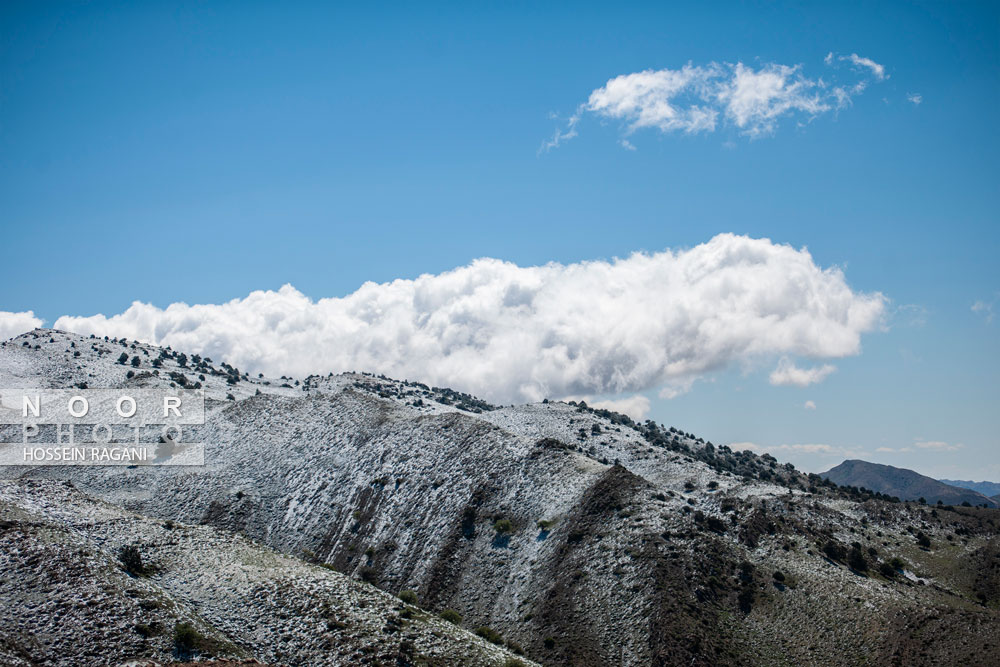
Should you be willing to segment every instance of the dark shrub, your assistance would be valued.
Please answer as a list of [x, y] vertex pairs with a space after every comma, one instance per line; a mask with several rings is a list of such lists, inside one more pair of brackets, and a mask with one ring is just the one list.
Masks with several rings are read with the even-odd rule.
[[486, 626], [480, 626], [475, 630], [475, 634], [483, 638], [492, 643], [499, 645], [503, 645], [503, 638], [498, 632]]
[[504, 534], [508, 534], [512, 532], [514, 528], [513, 524], [510, 520], [506, 519], [500, 519], [494, 523], [494, 528], [497, 533]]
[[141, 554], [137, 546], [133, 545], [126, 545], [121, 547], [118, 553], [118, 558], [127, 572], [134, 576], [141, 576], [146, 572], [142, 559]]
[[832, 560], [842, 560], [845, 556], [844, 548], [838, 543], [836, 541], [830, 540], [823, 546], [823, 552]]
[[784, 582], [785, 580], [785, 575], [780, 571], [775, 571], [773, 574], [773, 579], [776, 581], [780, 582]]
[[718, 518], [714, 517], [709, 517], [706, 522], [707, 528], [712, 531], [720, 534], [725, 533], [727, 529], [725, 522]]
[[456, 611], [452, 609], [444, 609], [439, 615], [443, 620], [447, 621], [456, 625], [460, 624], [462, 620], [462, 616]]
[[205, 643], [204, 637], [195, 629], [193, 625], [187, 622], [180, 622], [175, 625], [174, 632], [174, 644], [176, 652], [182, 657], [186, 657], [194, 651], [201, 649]]
[[848, 565], [853, 569], [859, 572], [866, 572], [868, 569], [868, 563], [862, 551], [856, 546], [851, 549], [848, 558]]
[[412, 590], [404, 590], [399, 593], [399, 599], [406, 604], [415, 605], [417, 604], [418, 598], [417, 594]]

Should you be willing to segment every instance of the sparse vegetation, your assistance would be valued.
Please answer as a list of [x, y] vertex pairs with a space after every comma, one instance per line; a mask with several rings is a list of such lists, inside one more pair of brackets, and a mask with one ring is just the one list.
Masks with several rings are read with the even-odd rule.
[[118, 559], [126, 571], [133, 576], [143, 576], [147, 573], [147, 569], [143, 562], [140, 551], [136, 545], [123, 545], [118, 552]]
[[462, 621], [462, 616], [456, 611], [452, 609], [446, 609], [439, 613], [439, 617], [448, 622], [452, 623], [456, 625], [460, 625]]
[[175, 625], [173, 638], [175, 650], [179, 657], [184, 658], [190, 657], [193, 653], [204, 651], [210, 644], [203, 635], [189, 622], [180, 622]]
[[494, 529], [498, 534], [502, 535], [506, 535], [512, 533], [514, 529], [514, 525], [510, 520], [506, 519], [498, 519], [494, 524]]
[[497, 632], [487, 626], [481, 626], [475, 629], [475, 634], [496, 645], [503, 645], [503, 637]]

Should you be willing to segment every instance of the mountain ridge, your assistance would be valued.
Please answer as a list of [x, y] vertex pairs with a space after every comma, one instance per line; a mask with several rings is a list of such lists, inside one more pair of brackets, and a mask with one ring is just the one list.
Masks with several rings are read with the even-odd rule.
[[989, 497], [993, 497], [1000, 496], [1000, 483], [988, 481], [983, 481], [977, 482], [969, 480], [957, 480], [939, 479], [938, 481], [949, 485], [972, 490]]
[[[41, 467], [0, 470], [7, 479], [70, 481], [80, 491], [147, 517], [209, 527], [377, 585], [390, 594], [412, 589], [430, 614], [456, 609], [464, 627], [514, 643], [532, 659], [549, 664], [665, 664], [728, 665], [792, 662], [907, 664], [982, 663], [1000, 647], [1000, 576], [989, 566], [998, 546], [997, 511], [957, 507], [949, 510], [893, 501], [882, 493], [841, 487], [772, 458], [713, 444], [677, 429], [574, 403], [549, 402], [499, 408], [457, 391], [362, 373], [292, 378], [254, 378], [226, 364], [130, 341], [89, 338], [48, 330], [37, 330], [0, 345], [0, 386], [162, 387], [199, 382], [206, 393], [206, 423], [195, 432], [206, 445], [206, 466], [185, 469]], [[998, 645], [965, 643], [961, 628], [975, 626]], [[140, 358], [137, 369], [115, 362], [123, 354]], [[915, 635], [913, 629], [930, 624], [939, 632]]]
[[984, 504], [988, 507], [998, 507], [997, 501], [973, 490], [952, 486], [912, 470], [855, 459], [850, 459], [819, 475], [825, 479], [830, 479], [842, 486], [862, 487], [910, 501], [924, 498], [927, 503], [934, 504], [960, 505], [966, 503], [975, 506]]

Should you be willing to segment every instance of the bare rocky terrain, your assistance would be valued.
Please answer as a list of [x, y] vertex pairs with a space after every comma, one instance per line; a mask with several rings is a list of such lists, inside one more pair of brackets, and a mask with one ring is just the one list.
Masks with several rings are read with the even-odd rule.
[[[499, 407], [448, 389], [357, 373], [295, 379], [254, 377], [216, 361], [136, 343], [37, 330], [0, 346], [0, 387], [66, 387], [197, 386], [205, 390], [207, 419], [195, 435], [206, 446], [204, 467], [8, 467], [0, 470], [2, 520], [0, 649], [28, 664], [116, 664], [127, 659], [252, 658], [268, 664], [493, 664], [530, 659], [545, 664], [741, 665], [746, 664], [992, 664], [1000, 645], [1000, 510], [899, 503], [879, 493], [839, 486], [764, 456], [730, 450], [675, 429], [576, 404], [555, 402]], [[115, 554], [128, 543], [153, 567], [148, 575], [131, 577]], [[204, 639], [203, 650], [177, 655], [175, 629], [186, 622]], [[67, 627], [57, 603], [79, 615], [100, 609], [99, 621]], [[45, 583], [47, 562], [63, 573], [58, 588]], [[5, 427], [3, 441], [19, 440], [21, 427]], [[405, 605], [395, 595], [415, 591], [416, 605]], [[147, 611], [140, 602], [159, 596], [166, 602]], [[444, 614], [490, 642], [437, 617]], [[16, 586], [9, 572], [34, 583]]]

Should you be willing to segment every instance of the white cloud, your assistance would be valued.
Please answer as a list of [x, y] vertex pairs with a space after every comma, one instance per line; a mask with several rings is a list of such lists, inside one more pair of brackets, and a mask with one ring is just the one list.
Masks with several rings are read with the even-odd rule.
[[637, 421], [643, 421], [648, 414], [650, 407], [650, 400], [642, 395], [638, 394], [636, 395], [610, 400], [591, 400], [587, 397], [567, 398], [563, 400], [584, 400], [589, 407], [596, 408], [605, 409], [624, 414]]
[[884, 66], [869, 58], [862, 57], [855, 53], [848, 56], [841, 56], [840, 59], [851, 62], [855, 67], [862, 68], [866, 68], [871, 71], [876, 80], [881, 81], [887, 78]]
[[920, 105], [922, 102], [922, 95], [917, 93], [907, 93], [907, 100], [915, 105]]
[[769, 380], [772, 385], [783, 386], [791, 385], [803, 387], [820, 382], [837, 369], [833, 365], [827, 364], [821, 366], [809, 368], [799, 368], [788, 357], [784, 357], [779, 360], [778, 365], [770, 375]]
[[804, 404], [804, 409], [809, 410], [816, 410], [817, 407], [815, 402], [811, 400], [807, 400]]
[[667, 386], [689, 386], [698, 377], [733, 364], [757, 363], [785, 355], [832, 358], [859, 354], [861, 335], [878, 327], [887, 300], [881, 295], [852, 292], [840, 268], [819, 268], [807, 250], [724, 233], [689, 250], [634, 254], [624, 259], [526, 267], [487, 258], [444, 273], [381, 284], [367, 283], [349, 296], [313, 301], [288, 284], [277, 291], [258, 291], [224, 304], [192, 305], [176, 303], [164, 309], [138, 302], [117, 316], [59, 317], [54, 327], [84, 334], [123, 336], [223, 359], [247, 371], [279, 375], [365, 370], [452, 387], [503, 403], [571, 395], [613, 395]]
[[896, 454], [906, 454], [913, 453], [917, 450], [934, 451], [940, 452], [957, 451], [964, 447], [962, 443], [955, 444], [939, 441], [926, 441], [917, 439], [912, 446], [906, 446], [894, 448], [885, 446], [877, 448], [875, 451], [879, 453]]
[[[765, 64], [756, 69], [741, 62], [720, 64], [715, 62], [702, 66], [688, 64], [678, 69], [647, 70], [616, 76], [590, 94], [588, 100], [579, 106], [563, 129], [557, 129], [552, 139], [544, 142], [540, 150], [548, 150], [577, 135], [578, 124], [586, 114], [626, 122], [626, 135], [645, 128], [654, 128], [664, 133], [681, 132], [691, 134], [714, 131], [723, 125], [735, 128], [739, 133], [754, 138], [774, 133], [780, 118], [798, 115], [808, 120], [825, 112], [847, 106], [852, 96], [861, 93], [867, 86], [869, 78], [831, 87], [821, 78], [812, 79], [803, 75], [800, 67], [773, 63]], [[886, 78], [883, 66], [853, 54], [840, 60], [849, 60], [879, 81]], [[828, 64], [835, 62], [831, 52], [824, 61]], [[632, 147], [632, 143], [622, 142], [623, 147]]]
[[757, 453], [762, 453], [803, 454], [846, 455], [854, 451], [826, 444], [785, 444], [769, 446], [761, 445], [751, 442], [739, 442], [737, 443], [731, 443], [730, 447], [735, 450], [748, 450]]
[[43, 320], [35, 316], [33, 311], [17, 312], [0, 311], [0, 341], [8, 339], [39, 327], [43, 324]]
[[996, 299], [992, 301], [988, 302], [980, 300], [977, 300], [971, 307], [972, 312], [984, 316], [987, 323], [991, 323], [994, 318], [994, 306]]
[[913, 446], [920, 449], [939, 451], [956, 451], [964, 447], [961, 443], [955, 444], [940, 441], [916, 441]]

